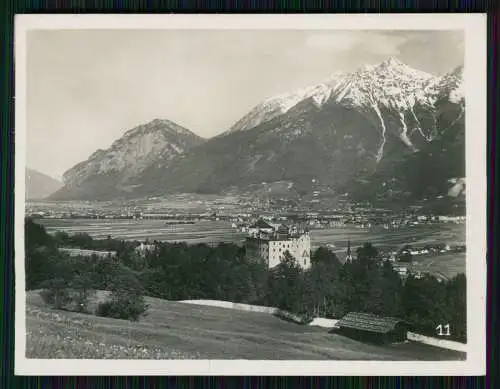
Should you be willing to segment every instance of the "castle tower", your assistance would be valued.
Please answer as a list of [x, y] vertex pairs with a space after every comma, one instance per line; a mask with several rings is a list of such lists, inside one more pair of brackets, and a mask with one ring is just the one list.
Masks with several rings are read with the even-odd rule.
[[351, 249], [350, 242], [350, 238], [348, 238], [347, 254], [346, 255], [345, 262], [351, 262], [352, 260]]

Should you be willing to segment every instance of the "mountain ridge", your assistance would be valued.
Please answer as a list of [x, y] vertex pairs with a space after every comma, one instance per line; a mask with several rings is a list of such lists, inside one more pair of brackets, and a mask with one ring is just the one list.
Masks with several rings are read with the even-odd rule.
[[88, 159], [72, 167], [63, 174], [64, 187], [50, 197], [55, 200], [74, 197], [93, 198], [92, 190], [97, 190], [103, 195], [113, 196], [117, 192], [122, 191], [126, 192], [130, 190], [129, 180], [151, 165], [156, 164], [163, 167], [168, 166], [169, 162], [190, 148], [202, 143], [204, 139], [185, 128], [169, 120], [163, 119], [156, 119], [128, 130], [118, 139], [113, 142], [110, 147], [104, 150], [100, 149], [91, 154]]
[[[262, 182], [289, 180], [293, 181], [303, 176], [302, 181], [321, 177], [329, 187], [350, 182], [356, 175], [345, 170], [360, 171], [370, 175], [386, 155], [391, 160], [398, 160], [426, 148], [463, 114], [463, 96], [448, 103], [450, 93], [456, 90], [455, 85], [448, 86], [449, 73], [441, 77], [429, 75], [418, 71], [409, 70], [392, 59], [377, 66], [367, 66], [354, 73], [358, 78], [336, 81], [336, 92], [320, 104], [312, 94], [295, 104], [289, 104], [285, 113], [276, 115], [249, 129], [243, 125], [240, 131], [231, 130], [214, 140], [210, 140], [195, 150], [197, 155], [185, 155], [188, 162], [178, 163], [157, 182], [164, 182], [154, 193], [161, 194], [161, 187], [182, 191], [215, 191], [233, 185], [239, 186], [246, 180], [253, 185]], [[386, 84], [395, 81], [384, 74], [383, 81], [376, 92], [370, 86], [370, 80], [381, 73], [391, 73], [398, 75], [418, 74], [417, 87], [405, 84], [390, 95], [396, 99], [388, 99], [385, 92]], [[447, 105], [453, 105], [456, 117], [440, 121], [440, 111]], [[295, 140], [310, 145], [298, 148], [294, 155], [283, 146]], [[196, 182], [190, 183], [185, 180], [179, 185], [181, 177], [196, 176]], [[226, 150], [235, 150], [234, 156], [217, 157]], [[313, 147], [307, 136], [322, 140]], [[310, 155], [302, 160], [299, 156], [306, 149]], [[264, 101], [264, 110], [268, 109], [267, 104], [272, 98]], [[338, 168], [339, 163], [346, 165], [349, 169]], [[410, 89], [411, 93], [401, 93], [404, 88]], [[330, 146], [333, 152], [324, 149], [324, 145]], [[328, 178], [330, 170], [336, 177]], [[330, 154], [342, 154], [333, 159]], [[240, 145], [249, 144], [248, 148]], [[457, 73], [455, 68], [451, 73]], [[289, 171], [296, 172], [295, 176]]]
[[[111, 198], [115, 196], [138, 197], [178, 192], [220, 193], [231, 188], [243, 189], [266, 182], [290, 181], [298, 191], [310, 191], [312, 179], [331, 190], [346, 187], [364, 177], [373, 180], [380, 171], [390, 171], [391, 164], [409, 163], [411, 156], [424, 154], [441, 142], [454, 142], [464, 125], [463, 67], [459, 66], [442, 76], [433, 75], [414, 69], [394, 58], [390, 58], [377, 65], [364, 66], [350, 73], [333, 74], [320, 83], [289, 93], [268, 98], [253, 108], [225, 132], [209, 140], [199, 140], [177, 153], [157, 154], [154, 163], [147, 163], [127, 176], [128, 188], [119, 187], [121, 178], [113, 176], [113, 170], [109, 170], [107, 180], [114, 183], [115, 189], [95, 194], [94, 198]], [[457, 149], [466, 152], [463, 139], [450, 155], [461, 164]], [[455, 169], [454, 176], [442, 177], [444, 181], [461, 176], [456, 174], [461, 169]], [[105, 151], [96, 151], [94, 158], [103, 159]], [[127, 141], [126, 133], [133, 137], [133, 129], [125, 133], [121, 140]], [[92, 189], [86, 190], [87, 196], [92, 197]], [[161, 122], [168, 128], [172, 122]]]
[[[229, 129], [228, 133], [253, 128], [262, 123], [287, 112], [302, 101], [312, 97], [318, 106], [323, 105], [329, 98], [335, 98], [337, 102], [345, 101], [351, 107], [360, 107], [366, 104], [366, 90], [361, 90], [378, 78], [385, 78], [387, 73], [399, 73], [395, 75], [419, 80], [419, 88], [428, 95], [429, 100], [425, 102], [432, 104], [438, 92], [432, 87], [438, 87], [441, 80], [450, 78], [450, 74], [454, 74], [459, 70], [461, 76], [463, 65], [459, 66], [442, 76], [437, 76], [411, 68], [393, 57], [389, 57], [388, 59], [375, 66], [364, 65], [353, 72], [334, 73], [320, 83], [299, 89], [289, 93], [285, 93], [270, 97], [255, 106]], [[411, 106], [419, 99], [422, 104], [425, 97], [425, 93], [410, 94], [405, 100], [409, 99], [414, 101], [400, 101], [395, 104]], [[381, 99], [384, 89], [390, 86], [393, 92], [398, 90], [397, 86], [389, 85], [391, 80], [385, 80], [384, 84], [379, 89], [377, 99], [387, 106], [388, 100]], [[397, 81], [409, 81], [400, 79]]]

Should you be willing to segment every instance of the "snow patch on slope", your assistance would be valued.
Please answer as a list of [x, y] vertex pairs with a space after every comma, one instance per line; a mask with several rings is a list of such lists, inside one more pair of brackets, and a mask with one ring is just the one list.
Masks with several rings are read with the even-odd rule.
[[316, 107], [321, 108], [330, 101], [364, 113], [371, 112], [375, 114], [380, 127], [380, 144], [376, 157], [377, 162], [383, 157], [387, 126], [384, 116], [389, 113], [398, 117], [401, 124], [398, 136], [413, 151], [417, 150], [410, 137], [413, 131], [419, 132], [424, 140], [432, 141], [437, 133], [436, 120], [424, 127], [416, 112], [417, 107], [424, 110], [431, 119], [434, 115], [436, 102], [445, 98], [453, 103], [463, 103], [464, 94], [463, 67], [458, 67], [444, 76], [436, 76], [413, 68], [392, 57], [378, 65], [372, 66], [366, 65], [351, 73], [334, 73], [319, 84], [300, 89], [294, 92], [271, 97], [255, 107], [231, 128], [229, 132], [244, 131], [249, 130], [276, 117], [284, 114], [304, 100], [311, 98]]
[[277, 95], [267, 99], [263, 102], [255, 107], [246, 115], [231, 127], [229, 132], [244, 131], [251, 129], [259, 125], [287, 112], [301, 102], [307, 99], [311, 98], [317, 107], [321, 107], [330, 97], [332, 90], [330, 86], [324, 83], [300, 89], [292, 93], [288, 93]]

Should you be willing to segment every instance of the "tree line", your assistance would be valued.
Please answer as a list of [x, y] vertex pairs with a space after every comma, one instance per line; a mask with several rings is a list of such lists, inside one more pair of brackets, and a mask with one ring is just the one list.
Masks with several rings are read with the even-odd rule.
[[[139, 242], [110, 239], [94, 239], [86, 234], [69, 235], [59, 232], [52, 236], [41, 226], [27, 218], [25, 227], [26, 255], [26, 286], [28, 290], [37, 289], [62, 291], [73, 290], [83, 299], [91, 290], [105, 290], [113, 292], [114, 306], [100, 307], [114, 317], [120, 317], [120, 310], [132, 309], [137, 320], [147, 308], [141, 296], [147, 296], [171, 300], [210, 299], [277, 307], [310, 320], [314, 317], [340, 318], [348, 312], [357, 311], [397, 317], [407, 320], [416, 332], [435, 336], [437, 325], [450, 325], [451, 339], [466, 341], [466, 279], [463, 273], [449, 280], [440, 282], [429, 274], [420, 279], [410, 276], [404, 282], [388, 262], [379, 262], [378, 249], [368, 242], [356, 249], [356, 260], [342, 264], [334, 253], [325, 248], [319, 248], [312, 253], [310, 269], [303, 270], [288, 253], [279, 265], [271, 269], [259, 258], [250, 258], [243, 247], [234, 244], [222, 243], [214, 247], [204, 244], [154, 242], [154, 250], [136, 251]], [[59, 251], [60, 247], [115, 251], [117, 255], [105, 257], [69, 257], [66, 253]], [[125, 303], [132, 300], [132, 308]]]

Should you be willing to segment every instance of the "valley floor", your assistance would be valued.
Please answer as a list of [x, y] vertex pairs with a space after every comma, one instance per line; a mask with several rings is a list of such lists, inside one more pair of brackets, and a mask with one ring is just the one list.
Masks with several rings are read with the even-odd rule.
[[[64, 231], [70, 234], [81, 233], [86, 233], [95, 238], [100, 239], [105, 238], [109, 235], [114, 238], [128, 240], [139, 239], [157, 239], [162, 241], [194, 243], [213, 243], [223, 241], [241, 244], [246, 235], [231, 227], [231, 223], [226, 222], [202, 221], [194, 224], [180, 225], [166, 225], [165, 221], [158, 220], [68, 219], [38, 219], [37, 223], [43, 225], [49, 233]], [[395, 249], [399, 249], [408, 243], [420, 248], [428, 244], [443, 243], [453, 245], [465, 244], [465, 224], [426, 225], [402, 228], [393, 230], [386, 230], [382, 228], [360, 229], [351, 227], [316, 229], [311, 230], [312, 249], [334, 243], [333, 250], [342, 261], [345, 256], [348, 240], [355, 246], [360, 246], [366, 242], [370, 242], [378, 248], [391, 247]], [[450, 253], [436, 257], [414, 256], [412, 270], [433, 274], [443, 279], [453, 278], [457, 273], [466, 273], [466, 258], [465, 253]]]
[[26, 321], [27, 340], [26, 351], [27, 358], [108, 359], [196, 359], [343, 360], [465, 360], [465, 353], [446, 350], [412, 342], [383, 346], [365, 344], [339, 335], [329, 334], [327, 329], [299, 325], [283, 321], [267, 313], [247, 312], [146, 298], [150, 306], [147, 317], [136, 323], [127, 321], [53, 310], [45, 306], [36, 291], [27, 292]]

